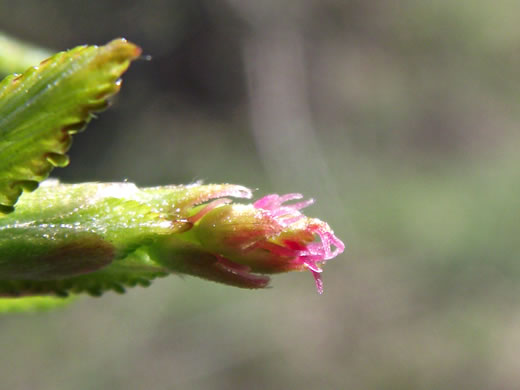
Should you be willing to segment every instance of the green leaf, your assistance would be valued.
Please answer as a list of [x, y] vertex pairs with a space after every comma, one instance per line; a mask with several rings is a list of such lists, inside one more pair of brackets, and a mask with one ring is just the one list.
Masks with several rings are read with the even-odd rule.
[[66, 305], [78, 297], [72, 295], [68, 297], [41, 296], [14, 298], [0, 298], [0, 313], [29, 312], [48, 310]]
[[[0, 296], [6, 297], [5, 301], [19, 296], [25, 299], [32, 296], [43, 296], [51, 294], [63, 298], [83, 293], [93, 296], [101, 296], [104, 292], [111, 291], [118, 293], [124, 293], [128, 287], [140, 286], [145, 287], [149, 286], [154, 279], [165, 276], [169, 274], [164, 268], [152, 261], [144, 251], [139, 250], [133, 254], [117, 261], [96, 272], [75, 276], [44, 280], [0, 280]], [[73, 262], [81, 262], [82, 259], [74, 258]], [[0, 313], [2, 310], [2, 299], [0, 299]]]
[[128, 67], [131, 61], [139, 56], [141, 49], [123, 39], [116, 39], [104, 46], [82, 46], [55, 55], [20, 75], [9, 75], [0, 84], [0, 212], [11, 212], [23, 190], [32, 191], [38, 187], [38, 183], [45, 179], [56, 165], [62, 167], [68, 165], [68, 158], [65, 153], [69, 149], [72, 139], [71, 135], [85, 128], [95, 112], [105, 109], [109, 105], [108, 98], [118, 92], [121, 86], [120, 77]]

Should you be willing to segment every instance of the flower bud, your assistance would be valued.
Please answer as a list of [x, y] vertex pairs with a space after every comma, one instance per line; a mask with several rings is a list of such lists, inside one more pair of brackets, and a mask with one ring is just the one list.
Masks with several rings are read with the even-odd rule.
[[310, 270], [315, 279], [318, 292], [322, 294], [323, 288], [320, 275], [322, 264], [343, 252], [344, 243], [336, 237], [328, 224], [318, 219], [306, 217], [299, 211], [312, 204], [313, 199], [290, 204], [286, 202], [303, 198], [301, 194], [289, 194], [282, 196], [274, 194], [262, 198], [252, 204], [237, 204], [226, 198], [221, 198], [195, 208], [194, 213], [188, 220], [192, 225], [191, 229], [164, 239], [156, 248], [156, 258], [170, 257], [168, 268], [181, 272], [232, 285], [251, 288], [265, 287], [270, 279], [263, 274], [271, 274], [292, 271]]

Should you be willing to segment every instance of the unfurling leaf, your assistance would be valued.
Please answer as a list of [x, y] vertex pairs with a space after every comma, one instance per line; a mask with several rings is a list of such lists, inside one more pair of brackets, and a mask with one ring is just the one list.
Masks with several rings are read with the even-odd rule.
[[65, 153], [69, 149], [72, 139], [71, 135], [83, 129], [95, 113], [107, 107], [109, 97], [117, 93], [121, 86], [120, 77], [128, 67], [131, 61], [139, 56], [141, 49], [123, 39], [116, 39], [104, 46], [81, 46], [68, 51], [56, 54], [20, 75], [9, 75], [0, 84], [0, 214], [10, 212], [23, 190], [32, 191], [47, 177], [53, 167], [68, 165], [68, 158]]

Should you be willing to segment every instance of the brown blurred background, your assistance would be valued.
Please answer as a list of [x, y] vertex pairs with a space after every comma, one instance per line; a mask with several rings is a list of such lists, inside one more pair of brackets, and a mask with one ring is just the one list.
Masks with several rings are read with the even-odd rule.
[[70, 167], [53, 171], [64, 182], [129, 180], [143, 186], [198, 181], [236, 183], [259, 189], [256, 194], [301, 192], [318, 200], [306, 213], [327, 220], [348, 246], [346, 253], [328, 264], [324, 273], [325, 293], [318, 297], [310, 274], [277, 275], [272, 288], [264, 291], [246, 291], [188, 278], [167, 277], [146, 289], [137, 288], [122, 296], [107, 294], [99, 299], [85, 297], [69, 307], [48, 313], [0, 316], [0, 386], [7, 389], [458, 389], [520, 389], [520, 249], [519, 237], [520, 148], [520, 2], [504, 0], [370, 1], [352, 0], [227, 1], [179, 0], [116, 1], [0, 0], [0, 31], [57, 51], [85, 43], [102, 44], [120, 35], [142, 46], [153, 61], [140, 61], [131, 66], [115, 105], [74, 139]]

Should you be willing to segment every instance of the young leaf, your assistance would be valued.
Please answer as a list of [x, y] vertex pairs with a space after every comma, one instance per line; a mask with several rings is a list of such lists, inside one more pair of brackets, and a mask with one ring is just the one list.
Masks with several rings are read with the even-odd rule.
[[80, 46], [71, 50], [56, 54], [20, 75], [9, 75], [0, 84], [0, 212], [10, 212], [23, 190], [34, 190], [42, 180], [46, 178], [53, 167], [68, 165], [68, 158], [65, 153], [69, 149], [72, 140], [71, 135], [83, 129], [93, 116], [94, 112], [102, 110], [108, 106], [108, 98], [118, 92], [121, 86], [120, 77], [128, 67], [131, 61], [139, 56], [141, 49], [123, 39], [116, 39], [104, 46]]

